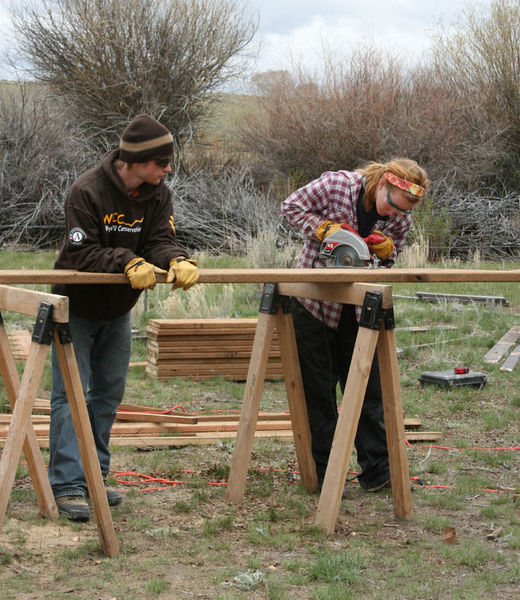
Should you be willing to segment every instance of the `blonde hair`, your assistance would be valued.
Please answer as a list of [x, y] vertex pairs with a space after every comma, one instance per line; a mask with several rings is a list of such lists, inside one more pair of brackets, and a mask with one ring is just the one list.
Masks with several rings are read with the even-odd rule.
[[[363, 207], [369, 212], [371, 211], [375, 201], [375, 197], [377, 186], [383, 178], [384, 172], [389, 171], [399, 177], [426, 188], [430, 182], [428, 179], [426, 171], [414, 160], [405, 158], [395, 158], [386, 163], [370, 162], [355, 170], [359, 172], [365, 176], [365, 192], [363, 198]], [[416, 204], [420, 201], [419, 197], [395, 187], [385, 180], [386, 185], [397, 190], [405, 195], [410, 203]]]

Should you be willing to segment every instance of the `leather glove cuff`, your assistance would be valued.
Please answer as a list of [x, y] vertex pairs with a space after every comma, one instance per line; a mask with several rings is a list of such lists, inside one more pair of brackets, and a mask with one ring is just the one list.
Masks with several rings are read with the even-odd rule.
[[127, 274], [130, 269], [134, 267], [136, 269], [144, 263], [145, 261], [144, 259], [139, 257], [135, 257], [126, 264], [124, 268], [124, 273]]

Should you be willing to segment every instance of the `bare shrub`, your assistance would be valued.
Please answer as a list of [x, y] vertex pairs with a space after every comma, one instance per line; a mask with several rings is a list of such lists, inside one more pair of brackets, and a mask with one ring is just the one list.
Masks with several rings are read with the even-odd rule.
[[321, 71], [324, 75], [322, 79], [299, 69], [293, 74], [286, 72], [274, 72], [271, 77], [257, 78], [258, 92], [261, 96], [262, 110], [251, 116], [242, 130], [243, 142], [258, 153], [274, 168], [289, 174], [298, 172], [300, 180], [296, 184], [302, 184], [328, 170], [350, 168], [359, 163], [381, 156], [385, 141], [385, 124], [396, 107], [401, 87], [400, 69], [395, 61], [385, 57], [370, 47], [357, 52], [345, 62], [327, 62]]
[[386, 160], [397, 155], [413, 158], [426, 168], [432, 180], [442, 179], [447, 186], [476, 189], [484, 184], [490, 186], [496, 165], [507, 158], [507, 146], [504, 142], [502, 123], [489, 114], [482, 96], [476, 95], [467, 88], [456, 89], [446, 85], [441, 72], [432, 66], [424, 65], [410, 68], [370, 48], [361, 48], [342, 61], [326, 56], [318, 76], [296, 68], [294, 73], [283, 71], [271, 72], [255, 79], [262, 109], [250, 115], [242, 131], [243, 142], [269, 165], [273, 174], [280, 170], [290, 178], [293, 190], [327, 170], [353, 169], [369, 160]]
[[64, 223], [63, 205], [67, 190], [77, 175], [93, 158], [89, 155], [85, 141], [62, 115], [59, 106], [49, 103], [41, 86], [14, 85], [3, 86], [0, 98], [0, 205], [2, 216], [0, 223], [0, 236], [4, 245], [21, 244], [31, 247], [47, 247], [57, 243], [63, 235]]
[[[483, 138], [489, 130], [485, 125], [486, 120], [494, 125], [499, 138], [491, 141], [497, 143], [502, 152], [495, 162], [490, 181], [491, 184], [505, 185], [508, 189], [520, 189], [520, 88], [518, 84], [520, 77], [520, 5], [515, 0], [492, 0], [487, 6], [467, 3], [461, 16], [448, 32], [438, 34], [435, 51], [435, 67], [445, 89], [449, 90], [449, 95], [467, 102], [471, 110], [483, 113], [480, 123], [484, 125], [482, 131]], [[476, 177], [479, 181], [483, 175], [476, 172]]]
[[454, 89], [468, 89], [474, 96], [486, 99], [488, 111], [500, 119], [504, 119], [516, 137], [520, 137], [520, 90], [518, 83], [520, 76], [520, 5], [514, 0], [492, 0], [486, 7], [467, 4], [461, 16], [455, 24], [455, 33], [438, 34], [435, 57], [437, 67], [447, 84]]
[[218, 97], [213, 93], [244, 70], [244, 64], [238, 59], [256, 32], [256, 21], [247, 14], [246, 5], [239, 0], [99, 0], [42, 0], [38, 2], [24, 2], [15, 10], [14, 18], [19, 52], [33, 77], [50, 85], [59, 96], [66, 99], [73, 115], [88, 133], [100, 136], [99, 144], [105, 147], [113, 145], [117, 135], [129, 118], [145, 111], [161, 120], [173, 133], [179, 148], [192, 137], [194, 128], [212, 100]]
[[501, 195], [491, 192], [485, 195], [477, 192], [458, 192], [453, 190], [450, 198], [445, 200], [445, 208], [450, 218], [450, 235], [444, 252], [446, 256], [459, 256], [465, 258], [470, 257], [478, 250], [479, 256], [486, 259], [493, 258], [517, 258], [520, 254], [520, 198], [518, 194], [508, 193]]
[[210, 251], [219, 254], [229, 254], [242, 255], [246, 253], [250, 237], [255, 236], [261, 231], [279, 220], [279, 208], [259, 192], [248, 168], [229, 170], [215, 177], [205, 172], [200, 172], [184, 177], [174, 176], [168, 183], [172, 192], [177, 236], [180, 243], [191, 248]]
[[431, 179], [440, 188], [478, 189], [490, 185], [490, 176], [494, 171], [498, 162], [504, 159], [507, 154], [502, 125], [486, 111], [482, 97], [471, 93], [466, 87], [454, 89], [445, 84], [442, 74], [430, 66], [421, 65], [409, 73], [409, 84], [401, 93], [397, 109], [385, 124], [388, 144], [384, 149], [383, 158], [391, 155], [410, 156], [426, 168]]

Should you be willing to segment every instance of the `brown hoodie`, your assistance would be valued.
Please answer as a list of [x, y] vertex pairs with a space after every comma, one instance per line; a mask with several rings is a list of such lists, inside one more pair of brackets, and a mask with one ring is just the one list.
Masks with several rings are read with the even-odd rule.
[[[170, 260], [178, 256], [188, 256], [188, 252], [177, 244], [174, 226], [174, 218], [170, 192], [163, 181], [157, 186], [142, 183], [135, 197], [130, 197], [112, 164], [119, 154], [118, 148], [104, 155], [99, 165], [82, 174], [71, 186], [65, 204], [66, 233], [55, 264], [55, 269], [72, 269], [91, 272], [122, 273], [127, 263], [135, 257], [142, 257], [149, 262], [164, 269], [168, 269]], [[91, 285], [60, 284], [52, 286], [52, 293], [69, 296], [70, 302], [70, 313], [90, 319], [110, 320], [128, 312], [136, 303], [142, 290], [133, 290], [129, 284]]]

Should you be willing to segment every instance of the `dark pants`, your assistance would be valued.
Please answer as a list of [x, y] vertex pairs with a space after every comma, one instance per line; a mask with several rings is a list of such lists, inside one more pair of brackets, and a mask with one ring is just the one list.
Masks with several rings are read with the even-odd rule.
[[[342, 392], [344, 390], [352, 357], [358, 329], [354, 306], [344, 305], [338, 330], [332, 329], [316, 318], [297, 301], [293, 299], [292, 306], [296, 338], [312, 438], [312, 452], [320, 485], [324, 478], [338, 417], [336, 392], [338, 381]], [[376, 352], [370, 373], [355, 440], [358, 461], [361, 471], [358, 477], [360, 484], [363, 488], [371, 488], [387, 481], [390, 477], [379, 370]]]

